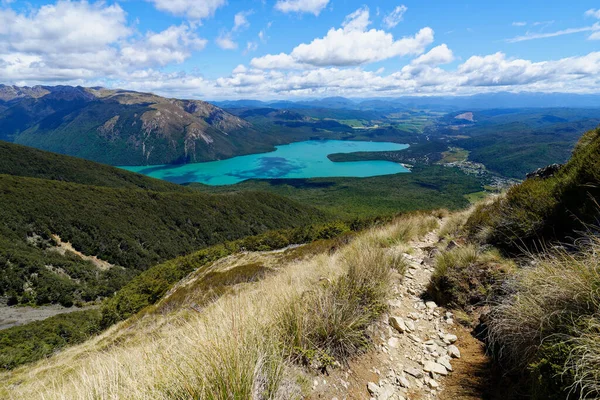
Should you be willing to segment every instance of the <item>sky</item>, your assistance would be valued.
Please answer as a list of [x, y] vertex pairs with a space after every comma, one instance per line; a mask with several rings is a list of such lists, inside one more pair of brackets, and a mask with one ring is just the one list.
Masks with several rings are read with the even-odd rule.
[[205, 99], [291, 99], [342, 96], [354, 98], [424, 95], [464, 95], [493, 92], [537, 92], [600, 93], [600, 0], [507, 0], [503, 1], [423, 0], [156, 0], [87, 1], [0, 0], [0, 83], [23, 86], [58, 85], [102, 86], [152, 92], [169, 97]]

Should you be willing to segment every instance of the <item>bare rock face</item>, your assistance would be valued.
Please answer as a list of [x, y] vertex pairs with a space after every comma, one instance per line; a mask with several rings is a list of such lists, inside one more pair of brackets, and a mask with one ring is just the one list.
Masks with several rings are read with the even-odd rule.
[[537, 169], [537, 170], [526, 175], [528, 179], [538, 178], [542, 179], [546, 179], [553, 176], [559, 171], [562, 166], [562, 164], [552, 164], [545, 167]]

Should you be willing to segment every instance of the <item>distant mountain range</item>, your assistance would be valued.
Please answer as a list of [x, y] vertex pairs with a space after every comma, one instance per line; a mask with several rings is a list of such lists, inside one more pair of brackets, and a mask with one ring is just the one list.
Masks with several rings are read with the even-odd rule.
[[21, 87], [0, 85], [0, 139], [60, 153], [72, 155], [114, 165], [133, 165], [179, 163], [221, 159], [245, 153], [271, 150], [272, 146], [259, 139], [260, 134], [247, 122], [205, 101], [169, 99], [151, 94], [130, 91], [64, 86], [51, 87], [47, 86]]
[[211, 103], [223, 108], [255, 108], [260, 107], [281, 108], [321, 108], [371, 110], [395, 110], [416, 107], [448, 110], [469, 109], [518, 108], [537, 108], [564, 107], [579, 108], [600, 107], [600, 95], [587, 95], [556, 93], [519, 93], [499, 92], [501, 93], [480, 94], [469, 96], [410, 96], [395, 98], [382, 98], [350, 99], [342, 97], [330, 97], [316, 100], [278, 101], [241, 100], [231, 101], [215, 101]]

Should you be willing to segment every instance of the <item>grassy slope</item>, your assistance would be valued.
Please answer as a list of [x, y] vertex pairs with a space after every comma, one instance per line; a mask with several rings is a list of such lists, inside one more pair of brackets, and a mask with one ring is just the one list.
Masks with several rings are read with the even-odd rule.
[[454, 209], [468, 206], [468, 201], [464, 198], [465, 194], [482, 191], [481, 183], [477, 178], [467, 175], [456, 169], [436, 166], [429, 167], [415, 167], [412, 173], [399, 174], [367, 178], [336, 178], [253, 180], [240, 183], [236, 185], [223, 187], [208, 186], [199, 184], [189, 184], [193, 188], [210, 193], [239, 192], [251, 190], [262, 190], [286, 196], [303, 203], [313, 205], [333, 214], [348, 217], [381, 215], [423, 209], [448, 208]]
[[[437, 223], [437, 218], [419, 216], [398, 220], [395, 224], [363, 234], [350, 244], [338, 243], [315, 257], [298, 257], [293, 250], [277, 254], [278, 260], [270, 265], [268, 273], [263, 274], [265, 268], [255, 264], [256, 258], [248, 254], [251, 264], [232, 264], [236, 259], [220, 263], [205, 274], [199, 271], [161, 304], [83, 344], [66, 350], [45, 361], [0, 375], [0, 396], [8, 398], [28, 398], [32, 396], [79, 398], [91, 395], [124, 398], [249, 398], [257, 386], [268, 398], [296, 398], [299, 382], [293, 362], [302, 363], [308, 360], [328, 366], [335, 359], [342, 361], [362, 350], [368, 341], [366, 329], [386, 307], [391, 268], [403, 273], [401, 259], [388, 255], [382, 245], [396, 244], [424, 234]], [[202, 289], [209, 282], [221, 285], [209, 301], [203, 301], [203, 293], [191, 293], [190, 289]], [[232, 268], [240, 269], [239, 280], [231, 277]], [[168, 308], [173, 299], [176, 307]], [[107, 385], [108, 380], [116, 384]]]
[[541, 242], [567, 239], [577, 231], [583, 231], [597, 224], [600, 177], [600, 128], [585, 134], [580, 140], [569, 162], [552, 177], [545, 179], [536, 178], [526, 180], [523, 184], [513, 187], [506, 196], [497, 200], [491, 205], [481, 207], [470, 219], [467, 225], [474, 236], [483, 236], [485, 240], [507, 250], [517, 250], [521, 246], [535, 246]]

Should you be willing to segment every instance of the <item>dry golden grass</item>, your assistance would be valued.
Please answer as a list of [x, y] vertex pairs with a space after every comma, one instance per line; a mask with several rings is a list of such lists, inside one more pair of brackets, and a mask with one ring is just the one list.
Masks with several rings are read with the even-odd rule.
[[[305, 260], [289, 262], [256, 282], [246, 282], [207, 305], [200, 312], [188, 307], [171, 309], [161, 313], [159, 308], [119, 324], [85, 343], [65, 350], [49, 359], [0, 375], [0, 399], [80, 399], [84, 400], [115, 399], [289, 399], [302, 397], [304, 373], [293, 365], [298, 348], [321, 351], [328, 356], [339, 360], [354, 354], [366, 345], [365, 329], [384, 308], [391, 270], [403, 270], [397, 253], [406, 249], [406, 242], [417, 238], [438, 226], [437, 218], [424, 216], [400, 218], [389, 226], [373, 229], [364, 233], [332, 254], [321, 254]], [[296, 326], [290, 330], [290, 321], [296, 321]], [[383, 248], [383, 242], [394, 248]]]

